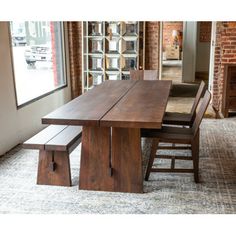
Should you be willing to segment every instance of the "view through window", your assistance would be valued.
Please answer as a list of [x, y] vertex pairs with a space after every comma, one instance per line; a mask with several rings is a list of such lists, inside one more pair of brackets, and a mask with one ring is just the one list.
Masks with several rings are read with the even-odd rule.
[[61, 22], [33, 21], [26, 21], [24, 22], [10, 22], [10, 27], [14, 70], [15, 84], [17, 100], [17, 105], [19, 106], [50, 92], [63, 86], [66, 84], [63, 45], [63, 25]]

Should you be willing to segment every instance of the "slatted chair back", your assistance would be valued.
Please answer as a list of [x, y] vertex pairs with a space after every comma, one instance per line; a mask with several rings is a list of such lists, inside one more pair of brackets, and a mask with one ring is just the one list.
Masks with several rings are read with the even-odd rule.
[[198, 111], [197, 109], [196, 115], [192, 128], [194, 135], [195, 136], [198, 130], [204, 115], [209, 104], [211, 97], [211, 95], [209, 91], [207, 89], [200, 105]]
[[201, 81], [200, 85], [198, 89], [198, 91], [194, 100], [193, 106], [192, 106], [191, 110], [191, 114], [192, 118], [191, 122], [193, 122], [195, 118], [196, 112], [197, 107], [202, 96], [204, 91], [205, 91], [205, 85], [204, 81]]
[[156, 70], [130, 70], [130, 78], [134, 80], [158, 80], [158, 71]]

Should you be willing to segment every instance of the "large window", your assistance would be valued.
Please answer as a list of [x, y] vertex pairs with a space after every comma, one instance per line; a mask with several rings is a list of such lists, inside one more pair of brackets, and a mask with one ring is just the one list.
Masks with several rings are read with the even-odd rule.
[[51, 92], [66, 85], [64, 50], [63, 24], [59, 22], [34, 21], [16, 22], [12, 21], [10, 24], [11, 39], [14, 70], [15, 85], [17, 101], [17, 105], [20, 106]]

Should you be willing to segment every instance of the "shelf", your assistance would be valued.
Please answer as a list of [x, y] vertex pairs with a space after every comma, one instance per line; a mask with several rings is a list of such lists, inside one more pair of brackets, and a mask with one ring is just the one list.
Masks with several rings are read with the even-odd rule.
[[[101, 21], [97, 22], [93, 21], [91, 22], [83, 22], [83, 44], [84, 42], [83, 51], [83, 91], [87, 91], [90, 88], [106, 80], [125, 80], [130, 79], [129, 72], [130, 69], [136, 69], [143, 65], [142, 55], [144, 55], [142, 51], [144, 47], [143, 43], [144, 41], [144, 29], [143, 27], [144, 23], [136, 21]], [[140, 31], [140, 25], [142, 26]]]

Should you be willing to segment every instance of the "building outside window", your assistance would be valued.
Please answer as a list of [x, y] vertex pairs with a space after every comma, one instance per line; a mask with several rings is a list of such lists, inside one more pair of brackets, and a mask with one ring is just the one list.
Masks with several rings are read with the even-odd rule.
[[15, 85], [17, 105], [18, 107], [62, 87], [66, 85], [65, 67], [64, 46], [63, 26], [62, 22], [32, 21], [27, 21], [23, 22], [10, 22], [10, 27], [12, 51]]

